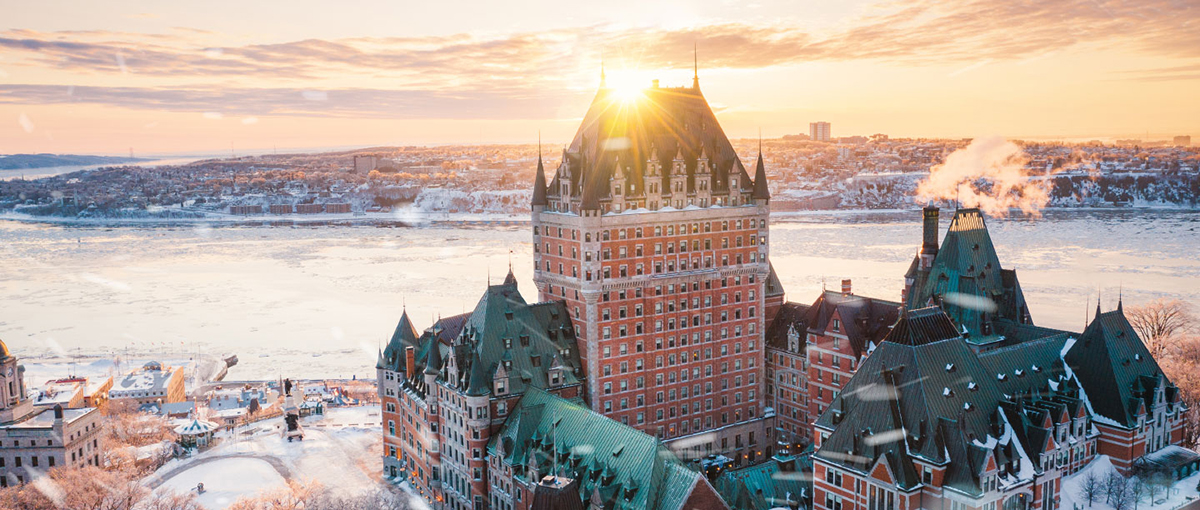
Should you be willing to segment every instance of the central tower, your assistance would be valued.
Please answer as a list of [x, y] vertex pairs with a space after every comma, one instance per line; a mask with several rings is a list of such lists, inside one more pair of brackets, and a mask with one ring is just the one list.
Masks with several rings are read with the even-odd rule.
[[588, 386], [587, 401], [594, 410], [666, 440], [676, 452], [693, 457], [713, 453], [735, 454], [738, 463], [764, 456], [771, 441], [765, 424], [763, 334], [772, 314], [782, 303], [782, 291], [766, 297], [764, 284], [772, 277], [768, 257], [769, 193], [760, 151], [752, 181], [695, 81], [690, 87], [645, 89], [631, 92], [601, 86], [569, 147], [565, 148], [548, 181], [540, 156], [532, 202], [535, 281], [541, 300], [565, 300], [574, 325]]

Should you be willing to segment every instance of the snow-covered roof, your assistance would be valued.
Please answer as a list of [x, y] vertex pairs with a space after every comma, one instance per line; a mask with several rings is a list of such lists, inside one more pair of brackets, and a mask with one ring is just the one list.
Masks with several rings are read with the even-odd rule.
[[189, 424], [180, 426], [175, 429], [175, 433], [182, 435], [198, 435], [208, 433], [215, 431], [218, 427], [215, 423], [204, 420], [196, 419]]

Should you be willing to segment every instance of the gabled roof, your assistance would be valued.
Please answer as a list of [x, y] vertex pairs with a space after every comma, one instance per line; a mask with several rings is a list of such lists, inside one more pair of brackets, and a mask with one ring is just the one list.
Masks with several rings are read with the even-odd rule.
[[709, 483], [700, 473], [689, 468], [656, 438], [592, 411], [578, 399], [567, 400], [535, 388], [526, 391], [499, 431], [489, 441], [486, 451], [512, 467], [517, 478], [528, 479], [530, 465], [536, 466], [539, 477], [550, 473], [557, 467], [558, 473], [578, 481], [581, 501], [590, 498], [597, 489], [607, 508], [679, 510], [697, 485]]
[[878, 344], [888, 333], [899, 315], [901, 303], [826, 290], [808, 309], [805, 323], [811, 333], [822, 334], [831, 328], [830, 322], [836, 314], [841, 317], [840, 333], [846, 335], [855, 354], [863, 355], [871, 344]]
[[1137, 412], [1141, 402], [1150, 405], [1161, 380], [1173, 388], [1120, 308], [1116, 310], [1099, 314], [1088, 326], [1066, 353], [1065, 360], [1071, 367], [1087, 394], [1094, 397], [1090, 399], [1095, 412], [1124, 427], [1134, 427], [1137, 423]]
[[795, 330], [799, 337], [800, 351], [804, 350], [807, 329], [806, 318], [808, 314], [809, 305], [792, 302], [785, 302], [776, 314], [772, 322], [768, 325], [764, 336], [767, 344], [772, 347], [783, 349], [788, 348], [788, 335], [790, 330]]

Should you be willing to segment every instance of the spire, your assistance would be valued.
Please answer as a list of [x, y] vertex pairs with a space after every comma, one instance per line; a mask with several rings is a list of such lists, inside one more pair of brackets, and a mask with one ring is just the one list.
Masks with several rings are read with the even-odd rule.
[[761, 147], [761, 136], [760, 139], [760, 149], [756, 164], [756, 168], [753, 186], [752, 198], [756, 200], [764, 200], [769, 201], [770, 195], [767, 180], [765, 173], [765, 167]]
[[1101, 294], [1099, 290], [1098, 291], [1098, 297], [1095, 317], [1098, 319], [1102, 312], [1101, 309]]
[[531, 204], [533, 207], [547, 205], [546, 190], [547, 186], [541, 151], [540, 131], [539, 133], [539, 152], [538, 161]]
[[1119, 288], [1118, 302], [1117, 311], [1124, 313], [1123, 312], [1123, 283]]
[[698, 75], [698, 46], [694, 41], [694, 66], [693, 89], [699, 90]]

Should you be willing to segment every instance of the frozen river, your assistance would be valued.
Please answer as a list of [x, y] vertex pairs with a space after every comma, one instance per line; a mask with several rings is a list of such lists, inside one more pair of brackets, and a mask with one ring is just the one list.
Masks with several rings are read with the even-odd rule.
[[[375, 352], [391, 333], [405, 303], [418, 328], [425, 328], [438, 314], [449, 315], [473, 309], [490, 275], [494, 282], [503, 277], [510, 259], [527, 300], [533, 301], [530, 235], [527, 227], [231, 226], [126, 227], [66, 226], [19, 222], [0, 218], [0, 336], [17, 355], [27, 358], [65, 353], [109, 354], [125, 350], [162, 351], [165, 358], [196, 351], [239, 355], [242, 363], [231, 372], [231, 378], [374, 376]], [[1193, 211], [1099, 210], [1095, 211], [1048, 211], [1044, 217], [988, 220], [1003, 266], [1017, 269], [1036, 324], [1079, 331], [1089, 298], [1094, 309], [1097, 289], [1102, 287], [1105, 309], [1114, 307], [1119, 287], [1130, 305], [1162, 296], [1177, 296], [1200, 306], [1200, 213]], [[812, 302], [825, 282], [837, 289], [842, 278], [852, 278], [855, 293], [897, 300], [903, 284], [902, 277], [921, 239], [920, 212], [866, 213], [835, 212], [780, 215], [773, 218], [771, 256], [791, 301]]]

